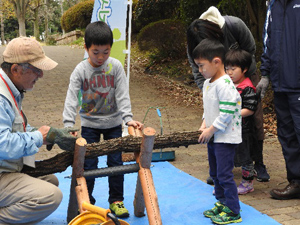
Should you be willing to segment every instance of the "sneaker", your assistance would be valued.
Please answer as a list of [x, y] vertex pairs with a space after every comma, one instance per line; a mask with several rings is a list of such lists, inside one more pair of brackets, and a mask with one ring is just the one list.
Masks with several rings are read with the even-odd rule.
[[225, 205], [221, 213], [215, 216], [211, 217], [212, 222], [218, 224], [223, 224], [238, 223], [242, 222], [242, 218], [241, 217], [239, 212], [239, 214], [235, 214], [226, 206]]
[[223, 203], [222, 205], [219, 201], [215, 203], [215, 207], [209, 210], [204, 211], [203, 214], [206, 217], [210, 218], [217, 215], [222, 212], [222, 211], [224, 207]]
[[125, 207], [123, 201], [118, 201], [111, 203], [109, 207], [110, 209], [117, 217], [124, 218], [129, 216], [129, 212]]
[[238, 194], [241, 195], [246, 194], [254, 191], [253, 184], [253, 180], [250, 181], [249, 179], [249, 181], [244, 179], [242, 179], [242, 180], [238, 187], [237, 186]]
[[207, 181], [207, 184], [212, 185], [214, 185], [214, 181], [213, 181], [212, 177], [209, 176], [206, 181]]
[[270, 177], [268, 173], [264, 164], [260, 163], [256, 164], [255, 163], [254, 167], [257, 179], [257, 181], [262, 182], [268, 182], [270, 179]]

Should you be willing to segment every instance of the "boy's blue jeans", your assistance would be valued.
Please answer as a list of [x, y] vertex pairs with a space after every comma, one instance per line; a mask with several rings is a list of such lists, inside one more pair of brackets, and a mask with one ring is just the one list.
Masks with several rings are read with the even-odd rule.
[[207, 143], [208, 151], [208, 157], [210, 170], [209, 172], [214, 181], [215, 187], [215, 195], [216, 199], [220, 201], [223, 204], [230, 208], [233, 213], [237, 214], [240, 212], [240, 208], [238, 195], [237, 188], [236, 184], [234, 180], [234, 176], [232, 171], [234, 167], [234, 161], [235, 149], [237, 146], [237, 144], [215, 143]]
[[[103, 134], [104, 141], [105, 140], [121, 137], [122, 135], [122, 125], [116, 127], [108, 129], [96, 129], [82, 126], [82, 137], [86, 139], [87, 143], [94, 143], [100, 141], [100, 135]], [[108, 200], [110, 204], [116, 201], [124, 201], [123, 192], [124, 175], [119, 175], [117, 176], [108, 176], [109, 190], [109, 196]], [[123, 165], [122, 158], [122, 152], [112, 153], [107, 155], [107, 167], [111, 167]], [[88, 170], [97, 169], [98, 163], [98, 156], [97, 158], [85, 159], [84, 166], [84, 170]], [[94, 188], [95, 178], [86, 178], [90, 201], [94, 205], [96, 201], [92, 194]]]

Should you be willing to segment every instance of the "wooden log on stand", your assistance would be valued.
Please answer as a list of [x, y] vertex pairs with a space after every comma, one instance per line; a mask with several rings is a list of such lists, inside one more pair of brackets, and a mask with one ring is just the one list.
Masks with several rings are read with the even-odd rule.
[[[129, 135], [129, 136], [108, 140], [96, 143], [88, 144], [86, 146], [86, 153], [85, 158], [91, 158], [109, 154], [110, 153], [118, 151], [129, 152], [139, 152], [142, 138]], [[23, 168], [22, 172], [35, 177], [65, 171], [68, 166], [72, 165], [73, 159], [73, 153], [69, 152], [63, 152], [51, 158], [41, 161], [36, 161], [36, 168], [26, 167]], [[194, 131], [190, 132], [178, 132], [166, 135], [159, 135], [155, 136], [155, 140], [154, 144], [153, 149], [159, 149], [180, 147], [183, 146], [188, 147], [189, 145], [193, 145], [198, 144], [199, 131]]]
[[83, 176], [84, 168], [84, 163], [86, 150], [86, 146], [87, 142], [84, 138], [78, 138], [76, 141], [74, 153], [74, 157], [72, 169], [72, 178], [70, 188], [70, 192], [68, 209], [67, 216], [67, 222], [69, 222], [74, 218], [76, 217], [78, 213], [78, 208], [80, 213], [83, 213], [82, 204], [84, 202], [90, 203], [87, 186], [85, 178]]
[[[134, 205], [134, 215], [138, 217], [142, 217], [145, 216], [145, 203], [144, 199], [143, 192], [140, 180], [139, 173], [137, 175], [136, 191], [135, 193], [133, 205]], [[135, 137], [142, 137], [143, 135], [142, 131], [134, 128], [130, 126], [128, 129], [129, 134]], [[137, 163], [140, 163], [140, 152], [134, 152], [134, 158], [135, 158]]]
[[162, 223], [161, 217], [159, 209], [158, 200], [156, 192], [154, 185], [152, 174], [150, 169], [152, 157], [152, 152], [154, 143], [155, 135], [155, 129], [148, 127], [143, 130], [143, 136], [139, 160], [140, 168], [139, 172], [138, 172], [142, 189], [144, 194], [144, 199], [148, 217], [149, 225], [161, 225]]

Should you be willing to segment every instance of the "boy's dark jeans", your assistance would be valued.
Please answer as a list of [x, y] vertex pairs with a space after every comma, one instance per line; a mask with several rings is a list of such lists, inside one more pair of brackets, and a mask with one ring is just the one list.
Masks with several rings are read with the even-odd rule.
[[210, 176], [213, 178], [215, 186], [215, 195], [216, 199], [220, 201], [220, 202], [228, 207], [236, 214], [240, 213], [240, 208], [238, 194], [236, 184], [234, 180], [234, 176], [232, 171], [234, 167], [234, 161], [235, 149], [237, 146], [237, 144], [220, 143], [207, 143], [208, 151], [208, 156], [210, 171]]
[[[116, 127], [108, 129], [97, 129], [86, 127], [82, 127], [82, 137], [86, 139], [87, 143], [94, 143], [100, 141], [100, 135], [103, 134], [104, 141], [105, 140], [121, 137], [122, 135], [122, 125]], [[109, 189], [109, 198], [108, 200], [110, 204], [116, 201], [124, 201], [123, 192], [124, 175], [119, 175], [115, 176], [108, 177]], [[107, 166], [110, 167], [123, 165], [122, 158], [122, 152], [116, 152], [118, 153], [107, 154]], [[84, 165], [84, 170], [88, 170], [97, 169], [98, 161], [98, 157], [91, 159], [86, 159]], [[86, 178], [90, 200], [94, 205], [96, 201], [92, 194], [94, 188], [95, 178]]]

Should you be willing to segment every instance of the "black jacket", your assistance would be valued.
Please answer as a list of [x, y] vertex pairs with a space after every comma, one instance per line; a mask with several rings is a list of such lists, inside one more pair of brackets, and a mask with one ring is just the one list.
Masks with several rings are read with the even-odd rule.
[[[256, 46], [254, 38], [251, 32], [247, 26], [240, 18], [231, 16], [224, 16], [225, 19], [225, 23], [222, 29], [224, 37], [224, 41], [223, 44], [227, 52], [231, 46], [237, 43], [239, 46], [239, 48], [248, 52], [253, 56], [251, 65], [248, 72], [251, 75], [255, 73], [256, 69], [255, 54], [256, 50]], [[193, 61], [192, 57], [188, 53], [188, 59], [192, 68], [192, 72], [196, 83], [199, 88], [202, 89], [205, 79], [199, 71], [198, 67]]]

